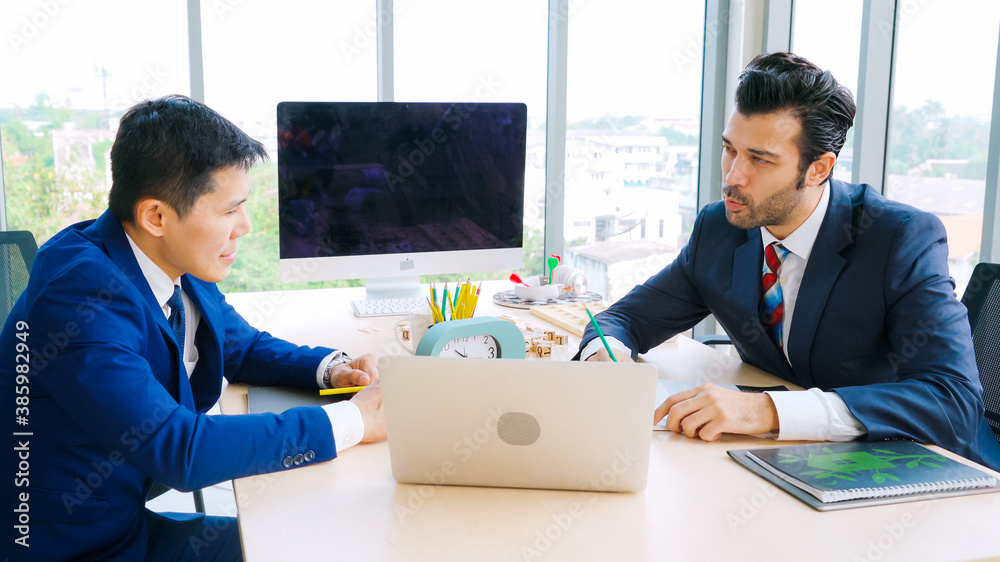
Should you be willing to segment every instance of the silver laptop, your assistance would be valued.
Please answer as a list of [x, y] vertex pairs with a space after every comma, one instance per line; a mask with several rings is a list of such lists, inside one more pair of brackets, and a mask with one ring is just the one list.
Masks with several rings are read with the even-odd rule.
[[559, 489], [594, 491], [642, 491], [646, 485], [652, 433], [651, 429], [658, 369], [651, 364], [468, 359], [403, 356], [389, 358], [380, 367], [389, 446], [393, 477], [403, 483]]

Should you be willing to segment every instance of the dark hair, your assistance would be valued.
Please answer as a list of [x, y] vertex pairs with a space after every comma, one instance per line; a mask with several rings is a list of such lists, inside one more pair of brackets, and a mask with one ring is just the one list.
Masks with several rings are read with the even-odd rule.
[[796, 143], [800, 152], [800, 172], [804, 173], [806, 169], [824, 153], [831, 152], [838, 156], [846, 140], [847, 133], [853, 124], [856, 106], [849, 88], [839, 84], [829, 71], [824, 71], [809, 61], [792, 53], [780, 52], [759, 55], [753, 59], [739, 77], [735, 95], [736, 108], [742, 115], [749, 116], [788, 111], [800, 119], [802, 131]]
[[120, 221], [131, 224], [135, 222], [135, 207], [144, 198], [154, 198], [167, 202], [181, 219], [187, 215], [200, 197], [215, 190], [211, 175], [221, 168], [235, 166], [247, 171], [258, 161], [268, 160], [263, 144], [249, 136], [228, 120], [203, 104], [181, 95], [171, 95], [151, 101], [147, 100], [134, 105], [122, 116], [116, 138], [111, 150], [112, 186], [109, 195], [109, 209]]

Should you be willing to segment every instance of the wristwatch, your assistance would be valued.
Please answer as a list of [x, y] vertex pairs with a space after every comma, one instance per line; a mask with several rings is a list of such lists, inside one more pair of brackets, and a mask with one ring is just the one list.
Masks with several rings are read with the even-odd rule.
[[352, 359], [345, 353], [338, 350], [330, 360], [325, 369], [322, 378], [322, 382], [325, 388], [328, 389], [332, 388], [331, 379], [331, 374], [334, 367], [340, 364], [352, 362]]

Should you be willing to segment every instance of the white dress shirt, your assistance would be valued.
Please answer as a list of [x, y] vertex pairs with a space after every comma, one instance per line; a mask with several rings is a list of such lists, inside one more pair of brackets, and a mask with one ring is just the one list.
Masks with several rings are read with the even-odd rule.
[[[364, 422], [358, 407], [348, 400], [322, 406], [329, 417], [338, 453], [360, 442], [364, 433]], [[160, 304], [165, 317], [169, 318], [170, 312], [168, 302], [173, 293], [175, 285], [181, 286], [180, 278], [172, 279], [149, 258], [135, 243], [126, 232], [126, 237], [141, 270], [156, 300]], [[181, 295], [185, 314], [184, 365], [189, 380], [192, 375], [199, 359], [195, 338], [201, 318], [200, 310], [194, 305], [182, 287]], [[317, 369], [317, 381], [321, 381], [325, 368], [329, 362], [340, 357], [343, 352], [337, 351], [324, 358]]]
[[[853, 415], [842, 399], [834, 392], [824, 392], [816, 387], [807, 390], [767, 392], [775, 405], [780, 425], [778, 440], [791, 440], [849, 441], [867, 433], [867, 429]], [[807, 263], [829, 205], [830, 190], [827, 184], [815, 209], [802, 225], [780, 242], [789, 252], [778, 271], [783, 296], [784, 310], [782, 325], [782, 345], [787, 359], [788, 338], [793, 326], [794, 311], [798, 292]], [[590, 341], [581, 354], [581, 358], [588, 358], [599, 350], [603, 345], [598, 338]], [[763, 248], [777, 240], [765, 227], [760, 227]], [[615, 338], [606, 338], [611, 347], [632, 352], [623, 343]]]

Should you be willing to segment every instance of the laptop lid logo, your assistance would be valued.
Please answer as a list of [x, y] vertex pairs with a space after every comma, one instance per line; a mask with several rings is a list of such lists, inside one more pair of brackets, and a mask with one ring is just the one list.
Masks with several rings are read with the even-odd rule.
[[521, 412], [509, 412], [501, 415], [497, 422], [497, 433], [501, 440], [509, 444], [517, 446], [525, 446], [530, 445], [536, 442], [540, 436], [540, 425], [537, 419], [533, 416], [529, 414]]

